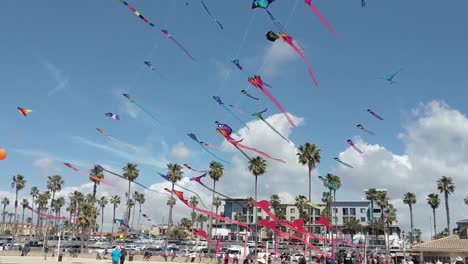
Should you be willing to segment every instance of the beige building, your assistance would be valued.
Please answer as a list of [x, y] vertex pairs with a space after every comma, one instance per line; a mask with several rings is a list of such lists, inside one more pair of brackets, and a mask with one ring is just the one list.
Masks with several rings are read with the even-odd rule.
[[423, 262], [429, 262], [436, 263], [437, 260], [439, 260], [443, 263], [453, 263], [457, 257], [461, 257], [464, 262], [468, 264], [468, 219], [467, 219], [457, 222], [458, 228], [457, 234], [451, 235], [447, 237], [419, 244], [412, 247], [412, 251], [413, 255], [419, 256], [422, 263]]

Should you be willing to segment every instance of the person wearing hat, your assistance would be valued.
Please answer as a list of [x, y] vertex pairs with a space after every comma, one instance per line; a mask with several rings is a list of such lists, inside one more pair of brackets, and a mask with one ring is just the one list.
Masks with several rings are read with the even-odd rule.
[[465, 264], [463, 261], [463, 260], [459, 255], [456, 259], [455, 264]]

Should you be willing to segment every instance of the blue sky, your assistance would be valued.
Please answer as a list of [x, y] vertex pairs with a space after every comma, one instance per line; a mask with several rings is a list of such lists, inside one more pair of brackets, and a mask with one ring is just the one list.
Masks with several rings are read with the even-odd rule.
[[[303, 61], [293, 53], [284, 57], [271, 52], [273, 44], [265, 40], [265, 32], [275, 29], [264, 10], [250, 10], [251, 1], [205, 1], [211, 11], [225, 26], [224, 32], [209, 18], [198, 1], [161, 1], [131, 1], [132, 5], [159, 28], [167, 28], [198, 60], [190, 61], [174, 44], [155, 29], [144, 24], [119, 1], [51, 1], [46, 2], [16, 0], [3, 2], [0, 29], [4, 37], [0, 43], [2, 101], [0, 115], [1, 146], [9, 151], [9, 158], [1, 163], [0, 172], [5, 178], [18, 173], [26, 175], [29, 183], [43, 186], [44, 176], [38, 170], [39, 157], [53, 157], [55, 161], [49, 174], [55, 171], [65, 177], [67, 184], [80, 184], [84, 179], [57, 165], [57, 159], [86, 165], [96, 163], [106, 163], [120, 169], [129, 159], [101, 147], [112, 145], [95, 131], [96, 127], [102, 128], [130, 148], [143, 149], [151, 164], [140, 164], [143, 182], [148, 184], [159, 181], [154, 174], [167, 161], [189, 162], [194, 167], [204, 167], [212, 158], [203, 152], [184, 134], [194, 132], [214, 145], [223, 142], [214, 130], [214, 120], [224, 121], [238, 130], [242, 126], [216, 105], [211, 96], [216, 95], [249, 113], [268, 107], [270, 115], [279, 111], [262, 95], [248, 85], [247, 78], [229, 62], [236, 56], [248, 72], [259, 72], [272, 87], [271, 91], [289, 112], [304, 119], [304, 123], [292, 132], [291, 139], [298, 144], [308, 141], [318, 144], [322, 151], [322, 162], [319, 167], [324, 173], [336, 166], [332, 158], [347, 148], [346, 139], [362, 134], [354, 126], [360, 122], [378, 134], [374, 137], [365, 139], [371, 144], [380, 144], [395, 153], [403, 153], [404, 146], [398, 135], [410, 120], [410, 109], [432, 100], [443, 100], [453, 108], [466, 114], [468, 41], [466, 33], [468, 2], [456, 0], [445, 3], [433, 0], [396, 1], [367, 1], [367, 8], [360, 8], [360, 1], [315, 1], [316, 5], [339, 34], [339, 39], [335, 38], [301, 0], [279, 0], [271, 5], [271, 12], [287, 26], [288, 32], [302, 43], [321, 87], [314, 87]], [[142, 105], [161, 119], [163, 125], [157, 123], [140, 111], [128, 105], [121, 92], [128, 92]], [[184, 160], [171, 159], [170, 151], [181, 142], [194, 154]], [[391, 85], [378, 78], [400, 68], [405, 68], [397, 77], [398, 84]], [[386, 118], [384, 122], [376, 121], [364, 111], [370, 107]], [[245, 89], [262, 99], [257, 103], [241, 95], [240, 90]], [[17, 105], [34, 110], [25, 120], [16, 110]], [[165, 78], [143, 66], [143, 60], [150, 60]], [[120, 114], [121, 120], [115, 121], [103, 116], [106, 111]], [[83, 141], [101, 145], [95, 148]], [[220, 153], [228, 159], [231, 153]], [[272, 65], [264, 64], [265, 56]]]

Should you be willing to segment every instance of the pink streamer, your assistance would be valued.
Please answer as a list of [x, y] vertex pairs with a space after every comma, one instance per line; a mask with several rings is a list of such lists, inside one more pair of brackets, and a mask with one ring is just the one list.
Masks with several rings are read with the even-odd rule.
[[202, 144], [207, 147], [218, 150], [222, 150], [218, 147], [213, 145], [211, 145], [207, 143], [203, 142]]
[[312, 11], [332, 33], [336, 36], [336, 33], [332, 26], [331, 26], [325, 18], [315, 6], [312, 2], [311, 0], [305, 0], [306, 6], [307, 4]]
[[105, 180], [93, 175], [83, 172], [72, 165], [73, 164], [68, 163], [64, 163], [64, 165], [77, 172], [82, 175], [90, 178], [103, 184], [113, 187], [119, 187], [115, 185], [106, 181]]
[[308, 61], [306, 57], [293, 42], [293, 41], [292, 37], [286, 34], [282, 33], [280, 35], [284, 42], [285, 42], [291, 46], [301, 57], [307, 65], [308, 69], [308, 72], [312, 79], [316, 87], [319, 87], [318, 82], [315, 76], [314, 75], [309, 62]]
[[[60, 220], [64, 220], [73, 221], [73, 218], [61, 217], [56, 216], [48, 214], [43, 213], [35, 210], [31, 207], [29, 205], [25, 207], [27, 208], [27, 209], [33, 212], [39, 216], [44, 217], [48, 219]], [[80, 221], [77, 219], [74, 221], [78, 223]]]
[[207, 241], [207, 243], [214, 247], [216, 250], [217, 253], [219, 249], [219, 246], [210, 239], [207, 234], [204, 230], [199, 229], [196, 233], [195, 235], [199, 236], [203, 238]]

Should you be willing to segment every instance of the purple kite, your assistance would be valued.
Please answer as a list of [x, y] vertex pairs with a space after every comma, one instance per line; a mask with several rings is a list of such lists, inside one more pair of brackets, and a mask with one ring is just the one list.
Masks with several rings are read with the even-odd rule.
[[350, 146], [354, 148], [357, 152], [361, 154], [363, 153], [354, 143], [351, 139], [348, 139], [347, 142]]
[[259, 100], [259, 98], [257, 98], [249, 94], [246, 90], [243, 90], [240, 92], [250, 98], [254, 99], [255, 100]]
[[382, 117], [377, 114], [372, 110], [371, 109], [367, 109], [367, 112], [374, 116], [376, 118], [380, 120], [384, 120]]
[[335, 157], [334, 160], [344, 165], [345, 166], [349, 167], [350, 168], [354, 168], [354, 167], [338, 158], [339, 157]]
[[367, 133], [371, 135], [374, 135], [374, 132], [371, 131], [366, 129], [362, 124], [358, 124], [357, 127], [358, 129], [362, 130]]
[[115, 120], [120, 120], [120, 118], [118, 114], [116, 114], [108, 112], [109, 113], [105, 113], [105, 116], [109, 117]]

